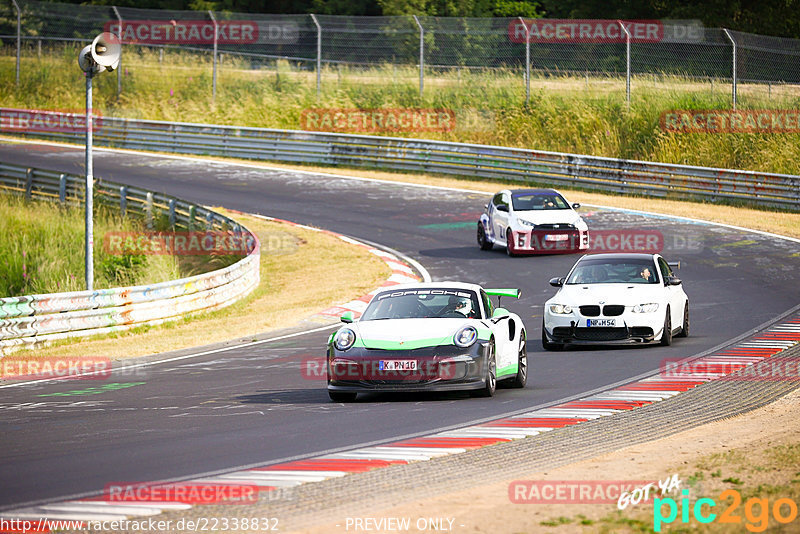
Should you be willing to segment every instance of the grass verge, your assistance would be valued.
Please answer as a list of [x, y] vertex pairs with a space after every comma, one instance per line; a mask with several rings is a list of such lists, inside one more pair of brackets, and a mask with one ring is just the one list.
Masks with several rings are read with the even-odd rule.
[[[53, 202], [27, 201], [18, 196], [0, 194], [0, 236], [14, 236], [14, 239], [0, 239], [0, 293], [2, 297], [84, 290], [84, 214], [82, 208], [61, 206]], [[95, 210], [94, 287], [98, 289], [125, 286], [152, 284], [201, 273], [227, 266], [238, 258], [170, 256], [162, 255], [115, 255], [103, 247], [103, 236], [109, 232], [136, 234], [146, 230], [144, 222], [134, 217], [122, 217], [114, 210], [97, 205]]]
[[213, 208], [237, 220], [258, 235], [262, 242], [261, 283], [251, 294], [227, 308], [152, 327], [141, 327], [127, 332], [62, 343], [20, 354], [33, 357], [105, 357], [115, 360], [203, 345], [257, 334], [272, 329], [294, 325], [301, 318], [322, 310], [326, 307], [352, 299], [369, 292], [388, 278], [390, 272], [385, 263], [362, 247], [346, 244], [333, 235], [229, 212], [220, 208]]
[[[664, 131], [659, 124], [662, 112], [673, 110], [725, 110], [731, 107], [728, 85], [665, 76], [639, 76], [634, 78], [630, 110], [625, 105], [624, 79], [575, 76], [542, 76], [532, 80], [530, 103], [526, 103], [521, 70], [440, 69], [427, 73], [426, 91], [420, 96], [416, 69], [409, 67], [377, 66], [369, 69], [323, 68], [321, 95], [317, 96], [314, 72], [299, 69], [284, 60], [265, 67], [227, 53], [219, 68], [216, 100], [211, 98], [211, 71], [209, 57], [169, 51], [161, 58], [158, 53], [138, 47], [126, 47], [122, 67], [122, 94], [117, 98], [115, 76], [99, 76], [95, 82], [95, 106], [102, 115], [245, 126], [300, 129], [304, 110], [316, 108], [443, 108], [455, 111], [456, 127], [438, 132], [379, 133], [624, 158], [793, 174], [800, 172], [800, 133], [677, 133]], [[38, 57], [27, 55], [23, 58], [19, 88], [15, 83], [15, 57], [8, 53], [0, 57], [0, 101], [3, 106], [80, 111], [83, 107], [83, 77], [75, 65], [78, 46], [51, 45]], [[779, 86], [764, 93], [763, 86], [740, 84], [739, 109], [797, 109], [800, 105], [800, 93], [795, 86]]]

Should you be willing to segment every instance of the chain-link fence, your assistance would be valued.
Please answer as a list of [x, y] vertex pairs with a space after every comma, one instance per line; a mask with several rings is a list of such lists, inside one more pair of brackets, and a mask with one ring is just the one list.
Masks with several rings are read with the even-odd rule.
[[549, 80], [564, 79], [629, 95], [651, 84], [689, 90], [701, 88], [729, 92], [735, 108], [737, 96], [798, 96], [800, 81], [800, 40], [762, 36], [715, 28], [705, 28], [697, 21], [525, 20], [517, 18], [453, 18], [420, 16], [356, 17], [321, 15], [276, 15], [226, 12], [176, 11], [11, 0], [0, 5], [0, 34], [5, 52], [16, 54], [17, 68], [24, 68], [25, 59], [59, 51], [66, 46], [89, 43], [99, 32], [108, 31], [118, 35], [123, 42], [122, 69], [117, 72], [118, 92], [123, 90], [125, 69], [156, 69], [165, 62], [178, 69], [187, 58], [209, 66], [209, 81], [215, 95], [218, 69], [274, 69], [276, 73], [323, 91], [348, 79], [354, 83], [418, 82], [421, 95], [440, 86], [465, 83], [508, 84], [509, 89], [528, 99], [532, 83], [546, 87]]

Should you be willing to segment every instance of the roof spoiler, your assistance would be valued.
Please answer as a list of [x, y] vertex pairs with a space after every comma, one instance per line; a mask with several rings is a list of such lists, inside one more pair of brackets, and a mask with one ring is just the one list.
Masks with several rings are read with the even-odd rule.
[[521, 293], [519, 289], [514, 289], [507, 288], [503, 289], [485, 289], [485, 292], [489, 295], [498, 296], [500, 297], [505, 296], [515, 298], [520, 298]]

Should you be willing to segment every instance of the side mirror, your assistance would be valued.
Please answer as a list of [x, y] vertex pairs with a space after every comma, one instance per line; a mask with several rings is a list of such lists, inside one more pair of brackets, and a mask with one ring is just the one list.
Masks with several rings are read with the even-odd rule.
[[493, 319], [501, 319], [510, 316], [510, 312], [507, 309], [499, 307], [494, 310], [494, 312], [492, 316]]
[[354, 313], [350, 311], [348, 311], [343, 314], [340, 318], [340, 319], [342, 323], [353, 323], [354, 321]]
[[667, 284], [676, 286], [682, 284], [682, 280], [674, 276], [671, 276], [667, 278]]
[[552, 278], [549, 280], [549, 284], [554, 287], [562, 287], [564, 283], [564, 278], [562, 277], [554, 277], [556, 278]]
[[509, 209], [507, 205], [506, 205], [501, 204], [496, 206], [497, 211], [508, 212], [509, 212]]
[[489, 205], [488, 203], [484, 205], [484, 209], [487, 210], [489, 209]]
[[581, 204], [579, 203], [573, 203], [572, 206], [573, 209], [579, 209], [581, 206]]

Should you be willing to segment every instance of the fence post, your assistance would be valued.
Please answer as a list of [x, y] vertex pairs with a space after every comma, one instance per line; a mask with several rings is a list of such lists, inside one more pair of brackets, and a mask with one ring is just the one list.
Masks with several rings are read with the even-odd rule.
[[530, 29], [525, 23], [522, 17], [517, 17], [525, 30], [526, 40], [526, 50], [525, 69], [526, 91], [526, 105], [529, 104], [530, 96]]
[[631, 85], [631, 52], [630, 43], [631, 35], [629, 31], [620, 19], [618, 22], [625, 33], [626, 37], [626, 98], [627, 108], [630, 109]]
[[419, 28], [420, 34], [420, 49], [419, 53], [420, 73], [419, 92], [421, 97], [423, 96], [424, 84], [424, 29], [418, 19], [417, 15], [413, 15], [414, 20]]
[[123, 20], [116, 6], [111, 6], [114, 12], [118, 22], [118, 37], [120, 44], [120, 63], [117, 68], [117, 97], [119, 97], [121, 93], [122, 85], [122, 71], [121, 67], [122, 43]]
[[735, 112], [737, 105], [737, 45], [735, 41], [730, 33], [728, 29], [723, 28], [724, 33], [730, 41], [733, 47], [732, 52], [732, 107]]
[[319, 98], [321, 90], [321, 62], [322, 40], [322, 32], [321, 27], [315, 15], [310, 13], [311, 18], [317, 29], [317, 46], [316, 69], [316, 87], [317, 97]]
[[218, 37], [218, 24], [214, 15], [212, 11], [208, 9], [208, 13], [214, 25], [213, 53], [213, 57], [212, 86], [212, 101], [215, 101], [217, 85], [217, 59]]
[[17, 17], [16, 40], [16, 85], [19, 86], [20, 80], [20, 63], [21, 41], [21, 13], [20, 8], [16, 0], [12, 0], [12, 3], [16, 11]]

